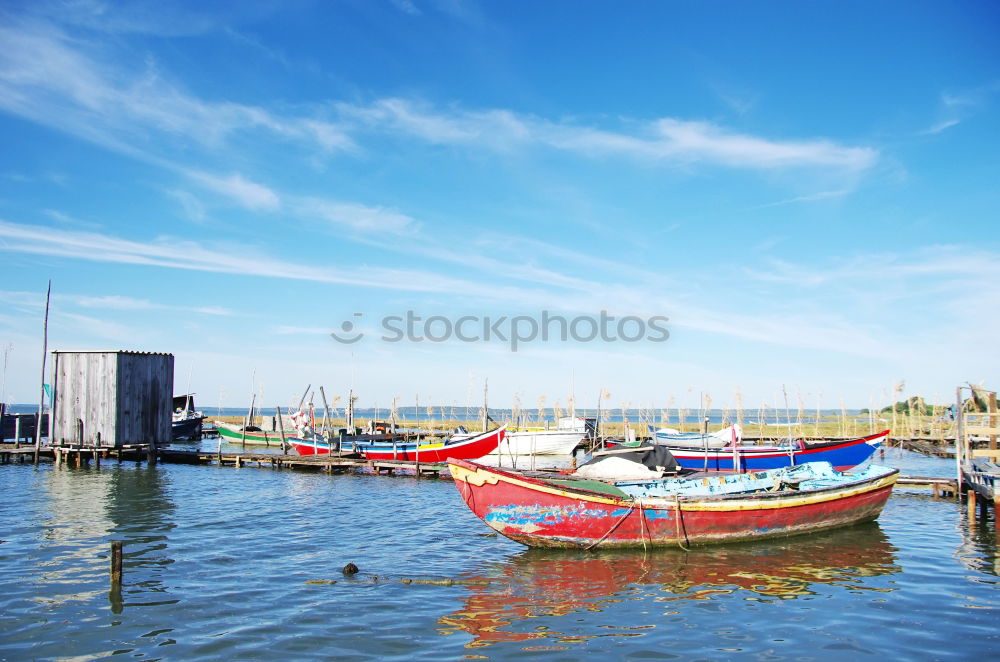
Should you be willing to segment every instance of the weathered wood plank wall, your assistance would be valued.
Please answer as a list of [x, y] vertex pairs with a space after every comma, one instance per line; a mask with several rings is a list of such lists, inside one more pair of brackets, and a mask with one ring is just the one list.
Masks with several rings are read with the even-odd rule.
[[[94, 445], [99, 436], [101, 445], [106, 446], [140, 443], [165, 443], [171, 440], [171, 418], [173, 390], [173, 355], [167, 354], [110, 351], [106, 352], [53, 352], [53, 443]], [[81, 421], [83, 438], [79, 438]]]

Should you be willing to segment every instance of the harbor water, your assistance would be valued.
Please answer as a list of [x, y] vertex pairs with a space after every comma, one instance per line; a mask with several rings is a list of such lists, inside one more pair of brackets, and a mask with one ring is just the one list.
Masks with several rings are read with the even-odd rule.
[[[846, 658], [936, 660], [988, 659], [1000, 654], [997, 534], [992, 510], [971, 528], [964, 505], [951, 498], [935, 499], [926, 491], [897, 488], [879, 521], [826, 533], [774, 541], [703, 548], [605, 553], [531, 550], [494, 534], [467, 510], [451, 480], [347, 474], [333, 476], [284, 470], [104, 461], [100, 468], [21, 464], [0, 465], [0, 486], [6, 502], [0, 513], [0, 660], [426, 659], [651, 660], [829, 660]], [[918, 475], [953, 476], [954, 463], [890, 449], [879, 461]], [[124, 540], [123, 582], [120, 593], [109, 591], [110, 541]], [[360, 570], [350, 577], [341, 571], [350, 562]]]

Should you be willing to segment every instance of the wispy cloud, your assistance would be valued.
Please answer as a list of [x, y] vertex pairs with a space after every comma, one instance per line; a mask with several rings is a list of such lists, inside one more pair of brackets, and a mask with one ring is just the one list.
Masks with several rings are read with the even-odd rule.
[[420, 226], [412, 217], [394, 209], [311, 197], [297, 199], [294, 210], [303, 218], [320, 220], [338, 227], [344, 227], [363, 232], [410, 233]]
[[203, 203], [194, 195], [187, 191], [179, 189], [172, 189], [165, 192], [168, 195], [179, 203], [185, 215], [188, 219], [197, 223], [203, 223], [207, 218], [207, 212]]
[[278, 209], [281, 204], [278, 194], [270, 188], [262, 184], [248, 180], [243, 176], [237, 173], [226, 176], [220, 176], [198, 171], [187, 171], [187, 175], [210, 190], [233, 200], [247, 209], [261, 211], [273, 211]]
[[[753, 343], [824, 350], [841, 354], [885, 359], [904, 358], [914, 339], [887, 331], [892, 327], [877, 316], [861, 323], [858, 318], [831, 312], [839, 307], [824, 304], [842, 298], [859, 306], [864, 297], [878, 304], [883, 315], [891, 316], [907, 309], [915, 292], [948, 300], [966, 291], [970, 278], [988, 279], [1000, 277], [1000, 256], [987, 252], [972, 253], [959, 247], [938, 247], [907, 258], [890, 255], [866, 255], [828, 265], [802, 264], [770, 260], [766, 269], [746, 269], [743, 275], [778, 288], [762, 299], [743, 302], [741, 309], [720, 304], [710, 308], [696, 302], [671, 299], [660, 284], [637, 275], [626, 279], [575, 279], [557, 271], [535, 274], [531, 287], [512, 287], [499, 273], [487, 282], [442, 277], [434, 272], [347, 265], [341, 271], [299, 260], [290, 263], [243, 248], [234, 258], [199, 245], [162, 240], [142, 243], [95, 233], [61, 231], [0, 221], [3, 250], [61, 256], [74, 259], [353, 285], [406, 293], [445, 294], [452, 310], [461, 296], [496, 311], [538, 312], [543, 309], [573, 310], [596, 314], [600, 302], [613, 301], [612, 314], [660, 314], [670, 316], [671, 326], [702, 331]], [[76, 303], [85, 308], [137, 311], [159, 309], [169, 305], [118, 296], [76, 298]], [[822, 293], [807, 310], [790, 310], [779, 302], [800, 300], [802, 288]], [[949, 308], [959, 328], [976, 312], [967, 297]], [[34, 308], [41, 305], [42, 299], [24, 294], [7, 296], [0, 291], [0, 299]], [[277, 334], [318, 333], [319, 327], [286, 327], [275, 329]], [[227, 309], [200, 308], [202, 314], [229, 314]], [[987, 305], [1000, 311], [1000, 301], [990, 294]], [[922, 338], [934, 333], [938, 327], [927, 324]]]
[[[764, 261], [766, 268], [745, 268], [746, 275], [759, 281], [792, 286], [799, 288], [822, 288], [828, 293], [835, 288], [853, 287], [855, 292], [871, 291], [873, 296], [885, 296], [891, 286], [899, 285], [897, 290], [907, 297], [932, 296], [930, 288], [934, 288], [940, 297], [946, 291], [952, 296], [969, 291], [970, 282], [986, 282], [1000, 278], [1000, 254], [955, 245], [937, 245], [921, 248], [906, 256], [892, 253], [859, 254], [824, 265], [818, 264], [803, 265], [772, 258]], [[983, 302], [1000, 299], [1000, 294], [976, 288]]]
[[331, 332], [331, 328], [293, 326], [284, 325], [273, 328], [273, 333], [277, 335], [296, 335], [319, 336], [326, 336]]
[[922, 135], [932, 135], [941, 133], [948, 129], [961, 123], [961, 120], [957, 119], [950, 119], [939, 122], [920, 132]]
[[805, 203], [821, 201], [842, 197], [851, 193], [850, 189], [838, 189], [840, 190], [824, 191], [808, 195], [801, 196], [756, 206], [750, 209], [761, 209], [799, 203]]
[[162, 136], [184, 140], [188, 144], [217, 149], [227, 138], [240, 132], [261, 130], [272, 136], [297, 142], [311, 149], [338, 150], [352, 148], [352, 141], [337, 127], [315, 116], [288, 117], [275, 114], [264, 108], [229, 102], [206, 102], [190, 94], [161, 73], [155, 62], [147, 60], [139, 70], [120, 65], [111, 54], [85, 45], [51, 24], [20, 20], [0, 25], [0, 41], [6, 45], [0, 52], [0, 108], [12, 113], [127, 154], [142, 155], [151, 151], [150, 159], [163, 158], [162, 147], [153, 144]]
[[98, 233], [61, 231], [39, 226], [16, 224], [0, 220], [0, 238], [5, 240], [0, 248], [7, 251], [57, 256], [92, 261], [288, 279], [379, 288], [402, 292], [440, 292], [492, 300], [496, 299], [515, 300], [527, 296], [527, 292], [506, 286], [456, 279], [425, 271], [358, 266], [341, 270], [282, 260], [264, 255], [247, 246], [239, 250], [215, 251], [204, 245], [165, 237], [152, 242], [136, 242]]
[[593, 156], [615, 155], [620, 157], [677, 163], [698, 163], [739, 168], [768, 169], [810, 166], [860, 171], [872, 167], [878, 160], [878, 151], [870, 147], [849, 147], [824, 139], [782, 141], [736, 133], [709, 122], [662, 118], [649, 121], [632, 120], [626, 123], [634, 128], [630, 133], [521, 115], [505, 110], [468, 111], [456, 108], [438, 110], [424, 103], [397, 98], [379, 100], [367, 106], [338, 104], [337, 109], [345, 123], [360, 123], [372, 130], [400, 132], [435, 144], [460, 144], [507, 151], [514, 146], [541, 146]]
[[[231, 316], [235, 314], [233, 310], [219, 306], [188, 306], [171, 303], [160, 303], [144, 299], [115, 295], [94, 296], [57, 293], [52, 296], [56, 304], [87, 309], [110, 311], [132, 312], [164, 310], [178, 312], [191, 312], [214, 316]], [[28, 308], [39, 309], [44, 306], [44, 297], [37, 293], [18, 291], [0, 291], [0, 301]]]
[[412, 16], [418, 16], [422, 13], [411, 0], [391, 0], [393, 5], [402, 12]]
[[951, 91], [943, 92], [940, 97], [940, 108], [939, 113], [945, 118], [918, 132], [919, 135], [936, 135], [960, 124], [987, 105], [1000, 90], [1000, 81], [994, 80], [979, 86], [959, 91]]
[[85, 229], [99, 229], [101, 224], [81, 220], [61, 211], [53, 209], [46, 209], [42, 212], [48, 217], [62, 225]]

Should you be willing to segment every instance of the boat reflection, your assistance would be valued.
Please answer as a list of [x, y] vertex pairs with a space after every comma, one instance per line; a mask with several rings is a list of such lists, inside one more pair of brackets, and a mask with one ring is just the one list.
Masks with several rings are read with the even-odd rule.
[[[769, 600], [792, 599], [814, 594], [816, 585], [836, 585], [852, 590], [891, 591], [883, 582], [873, 582], [870, 578], [898, 573], [895, 551], [876, 521], [832, 532], [774, 541], [683, 550], [665, 549], [644, 555], [642, 551], [573, 552], [562, 550], [528, 549], [502, 563], [496, 563], [467, 578], [468, 593], [461, 608], [439, 620], [441, 634], [464, 632], [473, 636], [470, 647], [547, 638], [555, 634], [542, 629], [524, 631], [525, 620], [546, 616], [562, 616], [577, 612], [615, 610], [617, 604], [631, 600], [679, 601], [710, 600], [726, 594], [744, 593], [743, 599]], [[643, 628], [618, 628], [620, 636], [641, 636]]]

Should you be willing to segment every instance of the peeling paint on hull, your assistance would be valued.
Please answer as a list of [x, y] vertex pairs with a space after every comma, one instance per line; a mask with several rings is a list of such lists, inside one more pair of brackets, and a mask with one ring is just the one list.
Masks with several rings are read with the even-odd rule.
[[449, 460], [452, 475], [461, 494], [472, 511], [494, 530], [518, 542], [535, 547], [607, 548], [676, 545], [684, 546], [714, 544], [795, 535], [834, 528], [876, 519], [886, 503], [897, 475], [894, 471], [875, 478], [823, 489], [675, 499], [651, 498], [635, 499], [590, 492], [460, 460]]

